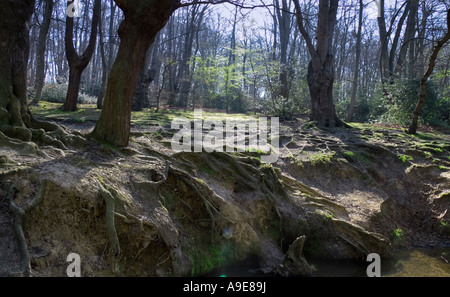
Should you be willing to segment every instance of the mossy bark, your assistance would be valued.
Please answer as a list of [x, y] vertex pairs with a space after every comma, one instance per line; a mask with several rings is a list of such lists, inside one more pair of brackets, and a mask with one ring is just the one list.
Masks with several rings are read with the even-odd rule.
[[0, 131], [4, 132], [7, 136], [14, 137], [27, 141], [31, 140], [31, 134], [24, 131], [29, 123], [31, 118], [26, 99], [26, 76], [29, 47], [29, 21], [34, 8], [34, 0], [23, 0], [21, 1], [7, 1], [0, 12]]
[[146, 53], [148, 49], [153, 42], [157, 34], [164, 26], [175, 9], [173, 1], [120, 1], [116, 0], [116, 2], [123, 11], [125, 17], [119, 28], [119, 36], [121, 40], [116, 60], [112, 68], [108, 81], [104, 104], [101, 115], [93, 132], [92, 133], [95, 138], [105, 141], [117, 146], [127, 146], [129, 139], [131, 116], [132, 100], [145, 60]]
[[[0, 11], [0, 130], [5, 136], [27, 142], [36, 140], [63, 148], [68, 144], [74, 144], [85, 143], [81, 137], [68, 134], [64, 129], [57, 125], [36, 120], [31, 113], [27, 101], [27, 88], [26, 84], [28, 55], [29, 49], [29, 21], [34, 9], [35, 0], [23, 0], [19, 1], [7, 1], [4, 8]], [[10, 139], [5, 139], [5, 137], [0, 137], [7, 142], [12, 143]]]

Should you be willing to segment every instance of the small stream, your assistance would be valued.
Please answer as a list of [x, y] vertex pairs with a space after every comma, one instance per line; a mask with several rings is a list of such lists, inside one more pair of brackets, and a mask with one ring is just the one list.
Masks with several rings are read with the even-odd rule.
[[[443, 248], [423, 249], [412, 249], [393, 252], [391, 257], [387, 259], [381, 259], [381, 275], [384, 277], [450, 277], [450, 247], [441, 247]], [[315, 266], [316, 270], [313, 277], [367, 277], [366, 270], [370, 262], [356, 261], [336, 261], [312, 259], [307, 261], [311, 264]], [[223, 276], [252, 277], [273, 276], [262, 273], [258, 270], [256, 261], [247, 261], [241, 265], [220, 269], [208, 274], [208, 276]]]
[[[388, 277], [450, 277], [450, 247], [442, 247], [444, 248], [422, 249], [412, 249], [393, 252], [391, 257], [387, 259], [381, 259], [381, 276]], [[310, 263], [316, 266], [317, 271], [314, 276], [325, 277], [362, 277], [367, 276], [366, 270], [370, 262], [344, 261], [311, 260]]]

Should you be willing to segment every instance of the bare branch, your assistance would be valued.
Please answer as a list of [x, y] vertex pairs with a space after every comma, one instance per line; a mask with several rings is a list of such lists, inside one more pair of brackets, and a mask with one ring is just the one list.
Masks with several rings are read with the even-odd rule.
[[304, 20], [302, 11], [300, 7], [299, 2], [298, 0], [293, 0], [296, 9], [297, 21], [298, 26], [301, 33], [306, 42], [309, 52], [311, 56], [312, 57], [316, 55], [316, 51], [311, 38], [307, 31], [306, 30], [303, 22]]
[[200, 4], [222, 4], [226, 3], [231, 4], [238, 7], [242, 9], [246, 9], [265, 8], [272, 7], [275, 5], [271, 4], [263, 4], [265, 3], [260, 4], [246, 5], [244, 3], [245, 0], [219, 0], [201, 1], [193, 0], [195, 1], [179, 3], [176, 7], [177, 8], [195, 5]]

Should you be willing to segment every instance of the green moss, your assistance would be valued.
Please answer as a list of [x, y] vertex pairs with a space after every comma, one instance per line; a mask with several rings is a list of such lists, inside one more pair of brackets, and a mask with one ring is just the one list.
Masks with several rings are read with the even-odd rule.
[[189, 257], [192, 263], [192, 267], [190, 273], [191, 276], [200, 276], [205, 274], [217, 268], [221, 267], [226, 263], [233, 260], [231, 259], [233, 256], [232, 248], [227, 244], [222, 245], [212, 245], [206, 248], [200, 249], [195, 249], [190, 251]]
[[351, 158], [355, 156], [355, 154], [351, 151], [345, 151], [344, 154], [345, 156]]
[[370, 165], [372, 163], [370, 159], [366, 156], [364, 152], [358, 152], [354, 155], [356, 155], [357, 160], [366, 165]]
[[215, 173], [211, 168], [207, 166], [204, 166], [200, 168], [202, 172], [203, 172], [209, 175], [215, 175]]

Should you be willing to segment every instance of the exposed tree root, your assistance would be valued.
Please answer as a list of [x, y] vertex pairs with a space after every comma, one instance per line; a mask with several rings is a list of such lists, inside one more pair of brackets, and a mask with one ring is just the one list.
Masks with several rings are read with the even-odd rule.
[[10, 138], [0, 131], [0, 146], [4, 147], [8, 147], [15, 150], [23, 151], [29, 153], [36, 153], [37, 149], [37, 145], [32, 142], [19, 140], [18, 139]]
[[27, 245], [26, 239], [23, 230], [22, 224], [24, 215], [28, 214], [32, 211], [42, 202], [44, 197], [46, 193], [47, 185], [47, 180], [44, 180], [39, 191], [37, 195], [31, 202], [27, 207], [21, 207], [17, 205], [14, 201], [15, 194], [19, 192], [15, 185], [11, 185], [8, 197], [10, 209], [13, 214], [14, 218], [14, 229], [18, 244], [21, 256], [22, 266], [22, 275], [28, 277], [32, 276], [30, 258]]
[[313, 268], [307, 262], [302, 253], [305, 240], [306, 240], [306, 236], [300, 236], [289, 246], [288, 250], [285, 255], [283, 263], [277, 270], [279, 274], [286, 277], [289, 276], [305, 276], [313, 274]]
[[115, 226], [115, 199], [113, 195], [103, 186], [101, 182], [99, 182], [99, 190], [106, 203], [106, 226], [108, 238], [110, 243], [113, 254], [113, 272], [116, 273], [119, 271], [118, 258], [120, 254], [120, 245], [117, 233]]
[[40, 121], [33, 119], [29, 121], [27, 126], [4, 125], [0, 127], [0, 141], [5, 140], [5, 137], [9, 138], [8, 141], [10, 145], [17, 148], [21, 142], [29, 143], [34, 142], [38, 144], [49, 145], [56, 147], [60, 149], [67, 150], [69, 146], [78, 148], [86, 144], [86, 139], [79, 134], [69, 132], [62, 126], [48, 122]]

